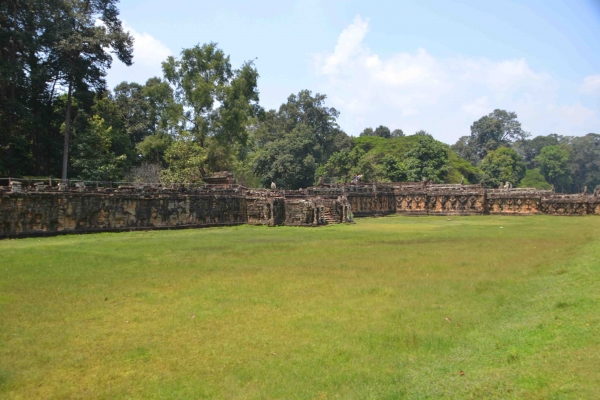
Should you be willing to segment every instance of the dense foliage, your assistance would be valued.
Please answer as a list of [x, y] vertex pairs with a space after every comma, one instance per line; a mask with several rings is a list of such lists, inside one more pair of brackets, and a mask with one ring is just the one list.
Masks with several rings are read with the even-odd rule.
[[[69, 150], [71, 125], [77, 115], [90, 110], [95, 94], [105, 90], [105, 75], [113, 60], [110, 52], [127, 65], [132, 64], [133, 41], [131, 36], [123, 30], [115, 0], [55, 0], [51, 1], [31, 0], [8, 0], [0, 3], [0, 90], [0, 124], [2, 131], [0, 138], [0, 173], [13, 175], [32, 174], [57, 174], [61, 167], [61, 158], [66, 162]], [[92, 115], [80, 118], [86, 119]]]
[[[471, 126], [471, 135], [462, 137], [451, 147], [459, 156], [485, 171], [481, 178], [484, 184], [491, 187], [509, 180], [513, 186], [525, 186], [521, 181], [525, 176], [532, 187], [551, 188], [564, 193], [591, 192], [600, 182], [600, 135], [592, 133], [582, 136], [564, 136], [552, 134], [530, 138], [530, 134], [523, 131], [515, 113], [502, 110], [496, 110], [487, 116], [481, 118]], [[494, 153], [490, 159], [486, 157], [492, 153], [500, 150], [502, 154]]]
[[536, 168], [527, 170], [525, 175], [521, 181], [520, 187], [527, 188], [534, 188], [544, 190], [548, 190], [552, 189], [552, 185], [547, 182], [544, 177], [540, 172], [539, 168]]
[[480, 167], [483, 173], [482, 180], [484, 184], [489, 187], [498, 187], [503, 186], [506, 182], [513, 183], [519, 183], [526, 173], [526, 168], [525, 164], [517, 153], [512, 149], [506, 147], [502, 147], [496, 150], [489, 151], [485, 158], [481, 162]]
[[509, 181], [514, 186], [554, 187], [557, 191], [570, 192], [592, 191], [600, 182], [600, 135], [590, 133], [584, 137], [551, 135], [532, 137], [522, 129], [516, 113], [498, 109], [472, 123], [470, 135], [462, 136], [452, 147], [440, 142], [422, 130], [407, 136], [403, 130], [380, 125], [375, 128], [367, 127], [355, 137], [350, 137], [338, 125], [339, 112], [326, 104], [326, 95], [304, 90], [292, 95], [276, 110], [263, 110], [259, 103], [258, 72], [252, 62], [245, 62], [237, 69], [232, 66], [228, 55], [214, 43], [194, 46], [162, 62], [163, 76], [151, 78], [145, 83], [122, 82], [111, 90], [106, 89], [105, 75], [115, 56], [128, 66], [133, 62], [133, 38], [122, 28], [116, 0], [8, 0], [0, 3], [0, 176], [60, 176], [88, 180], [126, 180], [169, 183], [198, 182], [206, 175], [216, 171], [231, 170], [242, 185], [269, 187], [272, 181], [280, 188], [294, 189], [311, 185], [319, 181], [348, 182], [360, 176], [363, 182], [424, 181], [454, 183], [480, 183], [493, 188]]

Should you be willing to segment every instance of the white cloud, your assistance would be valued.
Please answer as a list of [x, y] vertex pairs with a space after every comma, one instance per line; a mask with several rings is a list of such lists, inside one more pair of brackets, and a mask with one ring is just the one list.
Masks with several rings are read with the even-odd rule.
[[110, 88], [123, 81], [133, 81], [144, 84], [147, 79], [156, 76], [162, 76], [162, 70], [161, 63], [167, 59], [167, 57], [173, 55], [173, 52], [162, 42], [146, 32], [141, 33], [124, 23], [124, 30], [129, 32], [133, 36], [134, 40], [133, 65], [129, 67], [126, 66], [115, 58], [111, 69], [108, 74], [107, 79]]
[[339, 66], [347, 61], [361, 51], [361, 43], [368, 30], [368, 20], [362, 20], [361, 16], [356, 16], [354, 22], [340, 34], [333, 54], [327, 57], [322, 68], [325, 73], [337, 73]]
[[165, 61], [167, 57], [173, 54], [169, 48], [160, 41], [148, 33], [146, 32], [140, 33], [131, 27], [124, 25], [124, 29], [132, 35], [134, 39], [134, 63], [143, 65], [149, 67], [154, 67], [161, 64], [161, 62]]
[[596, 75], [587, 76], [584, 80], [580, 88], [580, 91], [585, 94], [600, 94], [600, 74]]
[[461, 108], [464, 112], [474, 117], [478, 117], [488, 113], [490, 108], [487, 95], [476, 99], [472, 103], [462, 105]]
[[577, 102], [572, 105], [562, 105], [554, 107], [550, 107], [550, 112], [558, 114], [562, 120], [572, 126], [579, 127], [583, 127], [587, 121], [594, 117], [595, 113], [594, 111], [584, 106], [578, 102]]
[[[536, 135], [556, 132], [566, 134], [583, 134], [599, 124], [596, 112], [577, 102], [571, 105], [558, 103], [560, 85], [546, 72], [533, 70], [525, 59], [493, 61], [485, 58], [458, 57], [443, 59], [437, 58], [422, 48], [414, 52], [399, 52], [388, 57], [381, 57], [362, 43], [369, 30], [368, 21], [358, 16], [347, 28], [343, 30], [332, 53], [315, 55], [315, 71], [321, 82], [320, 91], [328, 94], [333, 105], [341, 111], [340, 124], [351, 134], [356, 134], [367, 126], [387, 125], [392, 129], [401, 128], [408, 133], [421, 129], [425, 129], [441, 140], [451, 143], [461, 136], [469, 133], [469, 127], [474, 120], [498, 108], [516, 112], [525, 129]], [[595, 80], [589, 78], [589, 85], [596, 85]], [[597, 79], [600, 89], [600, 74]]]

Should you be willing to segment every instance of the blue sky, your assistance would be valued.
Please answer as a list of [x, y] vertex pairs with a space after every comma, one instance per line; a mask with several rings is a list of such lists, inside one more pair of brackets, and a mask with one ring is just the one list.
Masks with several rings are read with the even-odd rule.
[[448, 144], [467, 134], [473, 121], [497, 108], [516, 112], [525, 129], [535, 136], [548, 134], [581, 135], [591, 132], [600, 133], [600, 0], [461, 1], [457, 0], [380, 1], [374, 0], [236, 1], [124, 0], [120, 5], [122, 19], [135, 38], [134, 67], [125, 67], [116, 60], [107, 80], [111, 87], [124, 80], [143, 83], [147, 78], [161, 74], [160, 64], [169, 54], [177, 55], [183, 48], [214, 41], [230, 56], [234, 67], [254, 58], [260, 75], [259, 86], [263, 108], [277, 108], [290, 94], [306, 89], [328, 95], [328, 105], [336, 107], [341, 113], [339, 124], [349, 135], [357, 135], [366, 127], [386, 125], [392, 129], [401, 128], [409, 135], [422, 128]]

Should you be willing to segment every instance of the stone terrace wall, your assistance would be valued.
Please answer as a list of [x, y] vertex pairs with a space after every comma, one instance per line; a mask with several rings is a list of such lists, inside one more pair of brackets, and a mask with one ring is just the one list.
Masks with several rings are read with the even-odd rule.
[[248, 224], [273, 226], [282, 225], [284, 222], [286, 217], [285, 212], [285, 204], [284, 199], [279, 192], [272, 192], [265, 190], [251, 190], [246, 192], [247, 220]]
[[424, 184], [420, 183], [405, 183], [403, 184], [394, 185], [394, 192], [396, 200], [396, 213], [408, 215], [428, 215], [428, 201], [427, 190]]
[[396, 197], [393, 186], [385, 185], [370, 184], [370, 185], [347, 185], [345, 194], [351, 207], [352, 212], [356, 217], [388, 215], [396, 213]]
[[247, 222], [246, 196], [233, 190], [184, 192], [168, 190], [157, 193], [130, 192], [125, 190], [121, 191], [88, 193], [82, 192], [40, 192], [0, 193], [0, 238], [9, 237], [67, 233], [133, 230], [141, 229], [179, 228], [243, 224]]
[[318, 212], [319, 210], [313, 200], [309, 198], [304, 199], [300, 198], [292, 198], [288, 199], [285, 199], [285, 225], [290, 226], [312, 226], [323, 225]]
[[587, 213], [593, 215], [600, 215], [600, 197], [596, 197], [588, 196], [588, 203], [587, 201], [588, 206]]
[[485, 189], [479, 185], [439, 185], [420, 183], [393, 183], [387, 184], [326, 185], [293, 191], [260, 189], [251, 190], [238, 186], [227, 188], [176, 188], [126, 187], [90, 190], [83, 187], [61, 191], [54, 187], [39, 186], [34, 190], [22, 190], [17, 183], [12, 188], [0, 187], [0, 238], [51, 234], [130, 230], [139, 229], [162, 229], [244, 224], [307, 226], [318, 226], [351, 221], [351, 217], [376, 216], [392, 214], [419, 215], [480, 215], [484, 214], [515, 215], [549, 214], [554, 215], [600, 215], [600, 196], [582, 195], [563, 195], [532, 189]]
[[555, 195], [542, 198], [538, 209], [543, 213], [553, 215], [582, 215], [593, 214], [600, 215], [600, 210], [598, 206], [600, 199], [590, 196], [578, 195]]
[[532, 215], [542, 213], [541, 206], [542, 198], [553, 196], [552, 191], [544, 191], [532, 189], [514, 189], [510, 190], [498, 189], [489, 189], [486, 191], [487, 199], [487, 213], [494, 215]]
[[485, 189], [480, 185], [462, 185], [432, 185], [427, 188], [427, 211], [429, 215], [439, 215], [443, 216], [454, 215], [480, 215], [485, 213]]
[[538, 190], [529, 188], [501, 189], [485, 189], [481, 185], [441, 184], [428, 184], [421, 182], [407, 183], [332, 185], [321, 187], [314, 187], [306, 189], [307, 194], [315, 196], [324, 194], [345, 196], [351, 205], [351, 211], [356, 217], [385, 215], [395, 213], [409, 215], [481, 215], [485, 214], [506, 215], [530, 215], [539, 214], [564, 215], [584, 215], [589, 214], [600, 215], [600, 197], [589, 195], [569, 195], [555, 194], [551, 191]]

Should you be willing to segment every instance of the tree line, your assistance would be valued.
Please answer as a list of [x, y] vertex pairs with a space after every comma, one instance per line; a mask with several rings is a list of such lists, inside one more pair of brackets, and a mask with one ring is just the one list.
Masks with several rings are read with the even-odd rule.
[[234, 68], [228, 55], [213, 42], [183, 50], [178, 57], [168, 57], [162, 64], [163, 74], [144, 83], [122, 82], [109, 91], [105, 78], [114, 56], [129, 66], [133, 61], [133, 38], [122, 28], [116, 0], [8, 0], [0, 5], [0, 176], [58, 176], [95, 181], [123, 181], [175, 183], [200, 182], [202, 177], [218, 171], [233, 171], [239, 182], [247, 185], [268, 187], [272, 181], [282, 188], [293, 189], [309, 186], [323, 179], [330, 182], [348, 182], [360, 175], [363, 181], [423, 181], [458, 183], [482, 183], [488, 187], [497, 187], [508, 181], [514, 186], [532, 186], [566, 192], [580, 192], [600, 184], [600, 135], [590, 134], [582, 137], [551, 135], [534, 137], [523, 131], [515, 113], [496, 110], [474, 122], [469, 134], [450, 147], [423, 130], [407, 136], [402, 130], [385, 127], [365, 128], [357, 138], [347, 135], [337, 123], [339, 112], [326, 104], [326, 95], [304, 90], [293, 94], [276, 110], [266, 110], [260, 106], [257, 86], [259, 74], [252, 60]]
[[460, 156], [481, 169], [479, 181], [489, 187], [494, 187], [508, 181], [522, 187], [535, 187], [541, 189], [554, 189], [559, 192], [568, 193], [579, 193], [585, 191], [592, 191], [600, 182], [600, 135], [592, 133], [582, 136], [565, 136], [554, 134], [532, 137], [530, 133], [523, 131], [515, 113], [502, 110], [496, 110], [471, 124], [471, 135], [461, 137], [451, 148]]

